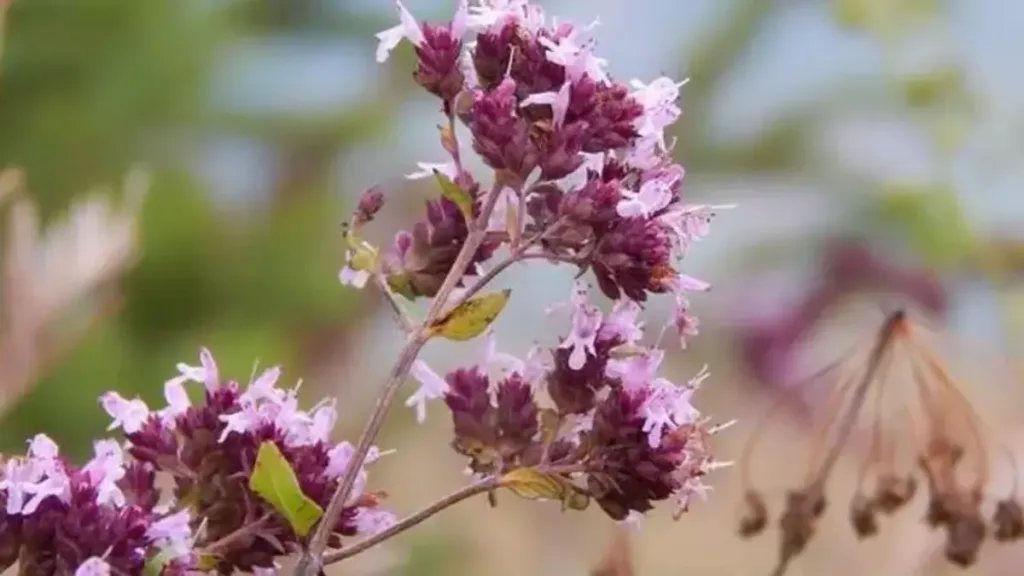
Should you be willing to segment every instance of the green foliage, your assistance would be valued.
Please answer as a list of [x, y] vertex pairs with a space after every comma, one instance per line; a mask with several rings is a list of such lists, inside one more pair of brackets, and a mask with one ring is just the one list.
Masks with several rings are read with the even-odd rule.
[[34, 0], [14, 3], [9, 13], [0, 102], [0, 123], [4, 136], [0, 141], [0, 158], [24, 168], [33, 191], [47, 214], [59, 208], [86, 185], [120, 181], [126, 161], [139, 160], [140, 152], [157, 129], [193, 122], [205, 93], [205, 79], [216, 40], [224, 25], [216, 11], [176, 0], [91, 0], [87, 2], [67, 2], [60, 0]]
[[265, 441], [260, 445], [254, 469], [249, 479], [249, 486], [252, 491], [270, 504], [280, 514], [285, 518], [298, 536], [305, 537], [324, 514], [323, 509], [313, 500], [303, 493], [294, 470], [275, 443], [271, 441]]
[[[401, 102], [401, 91], [326, 114], [236, 115], [207, 109], [208, 83], [222, 47], [270, 3], [212, 3], [171, 1], [93, 0], [78, 3], [55, 0], [16, 1], [9, 14], [0, 88], [0, 160], [24, 168], [32, 194], [47, 217], [63, 210], [73, 197], [98, 184], [118, 185], [129, 166], [144, 160], [154, 169], [153, 184], [139, 220], [141, 261], [119, 282], [125, 308], [45, 374], [38, 386], [0, 424], [0, 451], [23, 451], [25, 437], [43, 431], [55, 437], [71, 457], [85, 457], [109, 420], [97, 403], [98, 394], [111, 389], [159, 405], [164, 381], [175, 374], [176, 362], [196, 363], [200, 345], [212, 349], [224, 375], [246, 380], [255, 365], [284, 364], [292, 381], [302, 377], [305, 335], [319, 334], [325, 324], [338, 333], [359, 301], [339, 287], [336, 275], [343, 249], [339, 225], [349, 211], [330, 182], [337, 155], [376, 135], [391, 119], [388, 103]], [[205, 186], [167, 159], [167, 152], [187, 159], [195, 148], [193, 137], [216, 132], [256, 140], [277, 151], [284, 164], [299, 158], [302, 179], [270, 183], [276, 194], [269, 211], [225, 210], [214, 202]], [[279, 33], [293, 28], [305, 20], [277, 16]], [[277, 3], [282, 10], [299, 10], [299, 4]], [[201, 386], [189, 390], [198, 398]]]

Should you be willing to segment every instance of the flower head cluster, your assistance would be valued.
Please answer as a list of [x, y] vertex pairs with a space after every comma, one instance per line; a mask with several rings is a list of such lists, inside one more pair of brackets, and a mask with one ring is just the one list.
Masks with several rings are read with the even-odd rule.
[[454, 431], [453, 449], [469, 458], [469, 470], [478, 475], [506, 474], [522, 467], [545, 471], [559, 477], [574, 494], [595, 500], [609, 516], [620, 521], [652, 510], [654, 502], [675, 498], [678, 513], [686, 510], [693, 495], [704, 496], [708, 488], [701, 479], [718, 465], [710, 451], [708, 437], [723, 426], [711, 427], [691, 403], [691, 397], [708, 375], [705, 370], [681, 386], [657, 375], [664, 352], [637, 344], [644, 334], [638, 321], [639, 305], [629, 300], [619, 301], [608, 315], [587, 302], [582, 284], [574, 294], [571, 312], [574, 331], [546, 352], [536, 347], [525, 360], [497, 351], [493, 335], [488, 336], [480, 364], [451, 370], [443, 379], [419, 360], [413, 372], [421, 387], [408, 401], [424, 417], [426, 399], [443, 398], [451, 413]]
[[[543, 9], [524, 0], [493, 0], [470, 6], [463, 0], [450, 23], [422, 25], [397, 1], [400, 24], [379, 34], [378, 60], [383, 62], [403, 38], [413, 44], [418, 61], [414, 80], [438, 99], [449, 126], [442, 129], [441, 142], [450, 159], [439, 163], [422, 163], [410, 179], [439, 175], [455, 184], [471, 209], [460, 208], [450, 195], [428, 202], [426, 217], [409, 232], [400, 232], [385, 258], [357, 260], [358, 247], [352, 250], [341, 280], [361, 287], [367, 275], [356, 275], [361, 266], [383, 273], [392, 287], [409, 298], [435, 295], [476, 223], [465, 221], [487, 211], [486, 237], [472, 256], [467, 275], [478, 276], [502, 244], [521, 252], [528, 246], [560, 262], [569, 262], [594, 273], [600, 290], [610, 298], [644, 302], [650, 294], [673, 294], [676, 304], [671, 323], [684, 339], [696, 334], [696, 320], [690, 315], [687, 293], [709, 289], [705, 283], [678, 274], [677, 263], [691, 243], [703, 237], [718, 206], [685, 204], [682, 191], [683, 168], [672, 160], [665, 132], [682, 114], [677, 102], [681, 83], [662, 76], [650, 82], [617, 82], [605, 71], [606, 61], [594, 54], [595, 42], [586, 36], [596, 23], [580, 28], [567, 22], [549, 23]], [[495, 172], [492, 184], [484, 185], [466, 169], [457, 133], [460, 126], [471, 135], [471, 149]]]
[[[113, 419], [110, 429], [122, 429], [128, 441], [100, 440], [95, 445], [95, 458], [78, 468], [59, 457], [57, 444], [42, 434], [31, 440], [27, 456], [6, 461], [0, 484], [0, 567], [17, 561], [32, 574], [138, 574], [158, 560], [164, 573], [254, 571], [274, 569], [275, 558], [291, 553], [303, 540], [276, 508], [248, 487], [261, 443], [274, 442], [292, 468], [303, 494], [325, 508], [354, 450], [348, 443], [331, 444], [328, 438], [336, 417], [333, 405], [325, 402], [308, 412], [298, 409], [297, 389], [283, 390], [275, 386], [280, 373], [276, 367], [263, 372], [243, 390], [236, 381], [222, 382], [211, 354], [203, 349], [200, 366], [178, 365], [180, 373], [165, 384], [166, 407], [153, 411], [141, 399], [125, 399], [113, 391], [102, 396], [100, 403]], [[342, 536], [373, 534], [394, 522], [391, 513], [378, 508], [379, 495], [365, 491], [366, 472], [361, 470], [358, 485], [333, 531], [333, 545], [339, 545]], [[193, 406], [185, 388], [190, 381], [203, 384], [204, 402]], [[158, 486], [158, 477], [166, 478], [171, 494], [164, 494]]]
[[[421, 387], [408, 401], [424, 419], [426, 400], [443, 398], [453, 416], [455, 450], [469, 458], [472, 473], [495, 476], [526, 468], [551, 477], [570, 507], [594, 499], [612, 517], [620, 520], [649, 511], [655, 502], [675, 497], [684, 510], [692, 495], [706, 491], [700, 479], [716, 465], [706, 440], [713, 430], [689, 401], [706, 373], [681, 386], [656, 375], [665, 352], [643, 345], [642, 306], [651, 295], [670, 295], [676, 307], [665, 327], [676, 329], [682, 344], [697, 333], [697, 320], [690, 315], [689, 294], [707, 291], [710, 285], [679, 272], [679, 262], [692, 244], [705, 236], [716, 206], [686, 204], [683, 193], [684, 169], [673, 160], [666, 130], [680, 118], [679, 83], [664, 76], [649, 82], [618, 82], [609, 75], [589, 33], [597, 23], [582, 27], [548, 18], [543, 9], [524, 0], [485, 0], [471, 6], [463, 0], [449, 23], [420, 24], [398, 0], [399, 25], [379, 33], [378, 61], [383, 62], [404, 39], [412, 44], [418, 61], [413, 80], [438, 99], [448, 125], [440, 130], [447, 161], [423, 164], [409, 178], [437, 177], [445, 194], [428, 203], [425, 220], [397, 236], [394, 247], [379, 259], [374, 247], [352, 242], [342, 281], [360, 287], [371, 274], [379, 274], [393, 290], [411, 298], [440, 295], [454, 269], [456, 287], [474, 291], [467, 278], [486, 278], [489, 261], [505, 246], [512, 255], [497, 268], [528, 258], [577, 265], [581, 276], [591, 270], [601, 292], [615, 303], [607, 314], [589, 301], [589, 287], [580, 282], [566, 308], [571, 330], [546, 353], [536, 350], [524, 361], [495, 351], [491, 339], [482, 363], [457, 369], [441, 377], [420, 361], [411, 370]], [[469, 133], [469, 147], [494, 174], [487, 185], [465, 168], [458, 132]], [[356, 216], [351, 223], [355, 230], [364, 219]], [[495, 364], [501, 367], [500, 377], [491, 374]]]

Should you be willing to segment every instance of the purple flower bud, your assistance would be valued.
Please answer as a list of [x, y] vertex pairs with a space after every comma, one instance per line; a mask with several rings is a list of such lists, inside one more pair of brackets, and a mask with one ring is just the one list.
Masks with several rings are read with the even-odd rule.
[[451, 412], [455, 436], [453, 447], [460, 453], [472, 459], [471, 466], [478, 471], [486, 471], [491, 459], [484, 456], [484, 451], [493, 451], [497, 443], [496, 410], [491, 402], [489, 379], [478, 367], [466, 369], [458, 369], [445, 376], [450, 390], [445, 396], [445, 402]]
[[360, 197], [357, 206], [353, 219], [353, 224], [357, 226], [371, 222], [379, 211], [383, 208], [384, 202], [384, 198], [382, 190], [379, 187], [375, 186], [364, 191]]
[[470, 111], [469, 126], [473, 136], [473, 148], [489, 166], [496, 170], [504, 170], [525, 179], [537, 164], [537, 152], [530, 138], [530, 126], [527, 121], [518, 115], [519, 102], [516, 96], [516, 82], [509, 77], [500, 82], [496, 88], [489, 92], [478, 91]]
[[594, 87], [593, 110], [584, 117], [588, 126], [588, 134], [583, 147], [583, 152], [594, 153], [617, 149], [628, 145], [639, 136], [634, 124], [644, 115], [644, 107], [629, 95], [629, 90], [621, 84], [608, 85], [598, 84]]
[[565, 195], [559, 208], [559, 214], [571, 220], [587, 224], [593, 226], [597, 235], [605, 232], [609, 224], [619, 219], [616, 208], [621, 198], [620, 184], [617, 180], [603, 181], [596, 178], [589, 178], [581, 188]]
[[638, 218], [623, 219], [602, 237], [593, 260], [593, 268], [600, 288], [609, 298], [618, 299], [622, 294], [641, 303], [647, 299], [647, 292], [662, 293], [670, 291], [671, 287], [665, 282], [676, 275], [671, 266], [672, 248], [671, 237], [662, 225], [655, 221]]
[[628, 390], [615, 389], [597, 408], [589, 438], [593, 468], [588, 477], [588, 489], [605, 512], [615, 520], [622, 520], [632, 511], [643, 513], [653, 508], [653, 502], [670, 498], [683, 485], [674, 473], [685, 459], [684, 442], [667, 439], [656, 449], [651, 447], [644, 429], [645, 418], [640, 411], [647, 400], [647, 389]]
[[582, 367], [575, 369], [571, 366], [571, 351], [566, 348], [556, 348], [552, 353], [554, 362], [554, 366], [547, 376], [548, 392], [560, 412], [568, 414], [580, 414], [588, 412], [595, 405], [597, 393], [608, 386], [610, 382], [605, 373], [611, 350], [621, 342], [615, 339], [607, 339], [597, 338], [594, 343], [595, 354], [588, 354]]
[[[413, 76], [418, 84], [444, 101], [447, 108], [463, 88], [465, 79], [459, 65], [462, 48], [461, 37], [453, 32], [453, 25], [435, 26], [427, 24], [422, 27], [423, 42], [415, 48], [418, 59], [418, 64]], [[446, 113], [452, 114], [454, 110], [446, 109]]]
[[538, 431], [538, 409], [533, 397], [531, 386], [518, 373], [514, 373], [499, 383], [497, 391], [497, 426], [500, 430], [502, 448], [505, 456], [518, 455], [533, 443], [534, 438]]
[[[412, 292], [417, 296], [433, 297], [450, 271], [461, 248], [468, 237], [468, 230], [463, 214], [454, 203], [445, 198], [427, 202], [427, 220], [416, 223], [411, 233], [401, 234], [396, 237], [396, 261], [391, 266], [394, 272], [400, 272], [407, 275]], [[477, 251], [467, 273], [473, 276], [476, 272], [476, 265], [489, 259], [498, 246], [496, 242], [484, 242]]]

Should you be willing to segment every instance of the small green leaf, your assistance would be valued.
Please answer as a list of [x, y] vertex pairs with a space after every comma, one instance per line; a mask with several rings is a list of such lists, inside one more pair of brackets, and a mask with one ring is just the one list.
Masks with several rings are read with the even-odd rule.
[[454, 203], [459, 208], [467, 222], [473, 220], [473, 199], [467, 191], [463, 189], [441, 172], [435, 169], [433, 172], [441, 188], [443, 196]]
[[409, 277], [407, 273], [400, 272], [387, 275], [386, 280], [389, 287], [393, 292], [402, 296], [408, 300], [413, 301], [417, 298]]
[[500, 484], [522, 498], [534, 500], [538, 499], [561, 500], [568, 487], [564, 480], [554, 475], [543, 473], [531, 468], [518, 468], [504, 475]]
[[430, 334], [442, 336], [450, 340], [459, 341], [464, 341], [472, 339], [484, 332], [500, 314], [508, 301], [511, 293], [508, 288], [500, 292], [481, 295], [468, 300], [457, 307], [430, 327]]
[[323, 514], [322, 508], [302, 492], [294, 471], [275, 443], [271, 441], [264, 441], [260, 447], [254, 469], [249, 480], [249, 488], [268, 503], [288, 521], [295, 533], [301, 537], [306, 536]]

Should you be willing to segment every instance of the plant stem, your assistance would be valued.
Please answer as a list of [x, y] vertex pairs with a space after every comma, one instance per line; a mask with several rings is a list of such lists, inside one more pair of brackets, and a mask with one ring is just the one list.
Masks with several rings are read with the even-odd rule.
[[373, 274], [374, 282], [389, 304], [396, 319], [406, 334], [412, 333], [416, 326], [405, 310], [397, 299], [394, 292], [390, 289], [384, 276], [379, 272]]
[[324, 566], [341, 561], [365, 551], [423, 522], [432, 516], [462, 501], [493, 489], [499, 486], [499, 480], [494, 477], [489, 477], [455, 491], [415, 513], [402, 519], [395, 524], [383, 531], [336, 552], [325, 555], [323, 562]]
[[270, 519], [271, 515], [265, 515], [251, 523], [246, 524], [216, 541], [204, 547], [203, 551], [207, 553], [217, 552], [227, 547], [239, 539], [252, 533], [263, 527]]
[[497, 177], [494, 185], [485, 198], [483, 207], [476, 221], [468, 223], [469, 233], [452, 267], [433, 300], [424, 321], [408, 335], [407, 340], [384, 386], [375, 408], [361, 434], [354, 453], [338, 486], [332, 496], [327, 508], [294, 572], [295, 576], [315, 576], [322, 571], [322, 557], [331, 534], [350, 494], [368, 453], [382, 426], [387, 412], [412, 364], [429, 338], [428, 329], [438, 318], [446, 302], [472, 262], [476, 253], [486, 236], [487, 223], [504, 185], [501, 178]]

